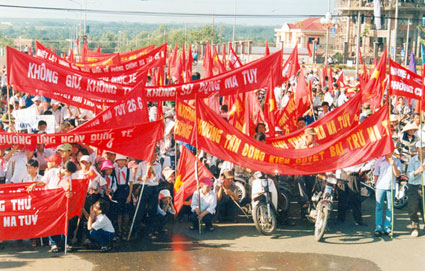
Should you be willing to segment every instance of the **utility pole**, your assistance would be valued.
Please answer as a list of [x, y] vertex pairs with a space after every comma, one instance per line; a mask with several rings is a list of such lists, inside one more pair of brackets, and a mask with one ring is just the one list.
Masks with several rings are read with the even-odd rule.
[[[394, 31], [395, 29], [394, 38], [394, 59], [397, 63], [397, 39], [398, 25], [399, 7], [399, 0], [396, 0], [395, 17], [395, 24]], [[400, 63], [402, 63], [401, 61]]]
[[237, 4], [237, 0], [233, 0], [235, 1], [234, 16], [233, 31], [232, 39], [233, 43], [235, 41], [235, 37], [236, 23], [236, 18]]
[[358, 74], [359, 66], [359, 59], [360, 41], [360, 33], [361, 23], [360, 19], [361, 17], [360, 12], [358, 12], [357, 21], [357, 31], [356, 48], [356, 74]]
[[407, 66], [408, 53], [409, 47], [410, 30], [410, 17], [408, 18], [407, 35], [406, 41], [405, 52], [405, 65]]

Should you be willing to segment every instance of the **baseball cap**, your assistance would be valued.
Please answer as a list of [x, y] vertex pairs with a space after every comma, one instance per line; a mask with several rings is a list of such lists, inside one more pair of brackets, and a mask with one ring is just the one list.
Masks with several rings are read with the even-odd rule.
[[53, 155], [52, 155], [46, 158], [45, 159], [46, 162], [55, 162], [56, 165], [60, 165], [62, 162], [62, 157], [56, 154], [55, 154]]
[[65, 151], [72, 151], [72, 145], [68, 143], [66, 143], [62, 145], [58, 148], [58, 150]]

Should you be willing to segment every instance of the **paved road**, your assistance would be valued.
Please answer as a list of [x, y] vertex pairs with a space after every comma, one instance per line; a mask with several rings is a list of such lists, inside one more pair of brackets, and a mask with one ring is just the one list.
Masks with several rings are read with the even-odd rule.
[[0, 252], [0, 269], [9, 270], [101, 270], [105, 271], [128, 270], [290, 270], [424, 270], [425, 262], [424, 254], [425, 248], [425, 236], [414, 239], [409, 236], [407, 209], [397, 210], [396, 217], [395, 237], [393, 241], [387, 237], [375, 238], [372, 234], [374, 226], [374, 201], [369, 199], [364, 207], [364, 218], [369, 227], [356, 227], [349, 213], [346, 222], [342, 224], [331, 223], [323, 241], [319, 243], [313, 240], [313, 224], [297, 220], [294, 227], [281, 226], [272, 237], [259, 235], [253, 224], [246, 220], [236, 224], [217, 224], [215, 232], [202, 234], [188, 230], [188, 222], [174, 224], [169, 234], [155, 241], [141, 240], [121, 243], [115, 251], [103, 254], [82, 249], [68, 255], [50, 255], [47, 247], [31, 250], [29, 241], [17, 242], [7, 242], [4, 250]]

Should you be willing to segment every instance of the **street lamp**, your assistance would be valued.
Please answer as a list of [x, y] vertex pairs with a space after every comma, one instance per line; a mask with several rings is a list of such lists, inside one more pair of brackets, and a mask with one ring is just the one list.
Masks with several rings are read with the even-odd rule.
[[326, 46], [325, 59], [325, 63], [327, 62], [328, 56], [329, 40], [329, 36], [330, 28], [336, 25], [338, 21], [332, 18], [332, 14], [329, 12], [328, 11], [325, 15], [325, 17], [323, 17], [320, 19], [320, 23], [325, 27], [326, 27]]

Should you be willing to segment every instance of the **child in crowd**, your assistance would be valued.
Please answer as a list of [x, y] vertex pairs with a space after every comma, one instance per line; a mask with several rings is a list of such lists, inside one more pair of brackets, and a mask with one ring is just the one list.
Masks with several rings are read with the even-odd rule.
[[169, 190], [165, 189], [164, 189], [160, 191], [159, 196], [159, 201], [157, 213], [155, 217], [153, 218], [154, 220], [154, 234], [150, 234], [151, 239], [155, 239], [159, 233], [166, 233], [168, 230], [164, 228], [166, 224], [168, 219], [172, 218], [176, 213], [175, 209], [173, 205], [172, 198]]
[[105, 213], [107, 212], [108, 208], [108, 203], [104, 200], [100, 200], [95, 202], [91, 207], [89, 216], [86, 217], [88, 221], [87, 228], [89, 232], [88, 236], [89, 236], [92, 241], [101, 246], [101, 252], [105, 252], [110, 250], [111, 248], [110, 244], [114, 237], [115, 230], [111, 222]]
[[133, 175], [131, 170], [127, 166], [127, 157], [120, 154], [116, 154], [115, 160], [116, 164], [115, 171], [115, 176], [117, 180], [118, 186], [113, 199], [118, 202], [117, 207], [117, 211], [118, 237], [122, 237], [123, 241], [127, 239], [129, 227], [129, 216], [131, 209], [131, 198], [133, 186]]
[[27, 176], [26, 174], [22, 182], [40, 182], [42, 178], [42, 176], [38, 174], [39, 164], [37, 160], [33, 159], [32, 159], [28, 161], [26, 167], [27, 165]]

